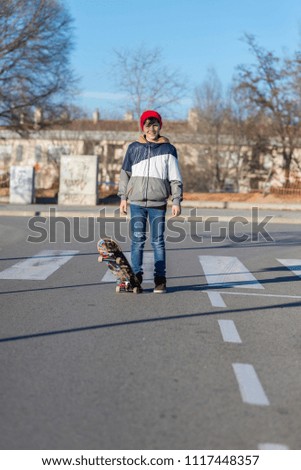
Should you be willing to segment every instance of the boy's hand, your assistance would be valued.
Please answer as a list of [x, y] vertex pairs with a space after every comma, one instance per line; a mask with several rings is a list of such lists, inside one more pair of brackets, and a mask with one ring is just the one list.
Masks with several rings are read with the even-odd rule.
[[121, 200], [120, 205], [120, 215], [126, 215], [127, 213], [127, 201], [125, 200]]
[[172, 208], [172, 217], [176, 217], [180, 215], [181, 213], [181, 207], [177, 205], [173, 205]]

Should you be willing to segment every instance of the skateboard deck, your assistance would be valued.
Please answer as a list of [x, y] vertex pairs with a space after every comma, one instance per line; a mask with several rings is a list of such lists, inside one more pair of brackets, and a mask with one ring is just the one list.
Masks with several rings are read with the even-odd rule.
[[115, 241], [109, 238], [103, 238], [98, 241], [97, 245], [97, 249], [99, 253], [98, 262], [105, 262], [110, 270], [116, 278], [116, 292], [126, 292], [141, 293], [142, 289], [140, 284], [131, 267], [126, 257], [118, 245]]

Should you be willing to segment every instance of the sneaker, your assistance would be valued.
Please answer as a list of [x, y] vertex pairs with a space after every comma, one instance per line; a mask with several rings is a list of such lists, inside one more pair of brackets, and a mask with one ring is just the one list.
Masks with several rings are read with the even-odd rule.
[[155, 287], [153, 291], [155, 293], [166, 293], [166, 278], [164, 277], [159, 277], [155, 278]]

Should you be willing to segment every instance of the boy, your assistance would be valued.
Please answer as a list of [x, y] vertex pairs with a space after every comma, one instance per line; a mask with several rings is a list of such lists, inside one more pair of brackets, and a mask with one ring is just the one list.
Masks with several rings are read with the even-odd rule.
[[162, 126], [162, 119], [159, 113], [149, 109], [140, 116], [140, 126], [143, 133], [138, 140], [130, 144], [124, 159], [121, 172], [118, 194], [121, 198], [120, 209], [121, 214], [127, 213], [127, 200], [130, 200], [131, 218], [130, 223], [132, 240], [131, 245], [131, 260], [133, 270], [141, 284], [143, 279], [143, 253], [146, 237], [146, 223], [149, 218], [151, 236], [151, 244], [154, 251], [154, 293], [166, 293], [166, 258], [164, 234], [165, 230], [165, 218], [168, 198], [171, 194], [172, 201], [172, 216], [180, 216], [183, 190], [182, 185], [182, 179], [178, 163], [176, 148], [171, 144], [167, 138], [160, 135], [160, 130]]

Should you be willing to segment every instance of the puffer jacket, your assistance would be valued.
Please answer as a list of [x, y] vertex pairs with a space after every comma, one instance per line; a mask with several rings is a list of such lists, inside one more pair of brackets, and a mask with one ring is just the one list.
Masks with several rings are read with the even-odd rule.
[[176, 148], [172, 145], [166, 137], [160, 136], [157, 142], [148, 142], [144, 136], [140, 136], [139, 140], [130, 144], [128, 148], [123, 162], [120, 179], [118, 195], [123, 200], [129, 200], [131, 203], [147, 207], [153, 207], [165, 205], [170, 195], [174, 205], [180, 205], [183, 193], [182, 179], [179, 167]]

